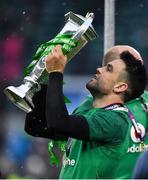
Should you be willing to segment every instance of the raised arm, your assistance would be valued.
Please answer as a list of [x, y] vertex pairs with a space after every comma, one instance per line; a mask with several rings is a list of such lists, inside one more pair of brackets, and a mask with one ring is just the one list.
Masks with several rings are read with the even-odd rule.
[[66, 136], [67, 137], [71, 137], [79, 139], [88, 140], [89, 140], [89, 129], [88, 124], [84, 116], [69, 115], [66, 107], [64, 102], [63, 89], [63, 75], [66, 63], [67, 63], [67, 57], [63, 54], [60, 46], [56, 46], [56, 47], [57, 48], [53, 49], [52, 54], [47, 57], [46, 62], [46, 69], [49, 73], [49, 80], [47, 89], [46, 106], [46, 116], [48, 128], [52, 130], [54, 133]]
[[63, 90], [62, 92], [63, 86], [63, 74], [59, 72], [53, 72], [49, 74], [49, 79], [47, 91], [46, 104], [46, 116], [48, 128], [51, 129], [54, 133], [66, 136], [67, 137], [71, 137], [84, 140], [89, 140], [89, 129], [88, 124], [85, 118], [86, 117], [74, 115], [69, 115], [66, 107], [64, 101]]

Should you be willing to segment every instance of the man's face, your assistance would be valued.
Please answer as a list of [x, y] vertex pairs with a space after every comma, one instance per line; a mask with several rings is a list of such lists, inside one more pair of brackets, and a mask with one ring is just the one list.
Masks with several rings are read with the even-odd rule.
[[102, 94], [103, 95], [107, 95], [113, 93], [115, 85], [120, 82], [121, 82], [123, 75], [126, 73], [125, 68], [126, 67], [123, 61], [119, 59], [117, 59], [113, 61], [107, 64], [107, 65], [100, 68], [97, 68], [96, 73], [92, 79], [86, 84], [87, 89], [93, 94], [98, 95]]

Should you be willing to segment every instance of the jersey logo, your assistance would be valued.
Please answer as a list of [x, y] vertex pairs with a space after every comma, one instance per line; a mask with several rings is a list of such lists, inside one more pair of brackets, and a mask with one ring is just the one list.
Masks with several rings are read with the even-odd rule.
[[[133, 126], [132, 125], [130, 133], [132, 141], [136, 143], [139, 143], [140, 141], [140, 139], [137, 134]], [[145, 129], [143, 125], [139, 123], [137, 123], [137, 125], [141, 133], [141, 136], [144, 137], [145, 135]]]
[[70, 159], [66, 157], [66, 159], [63, 159], [63, 167], [65, 168], [67, 166], [74, 166], [76, 162], [75, 159]]

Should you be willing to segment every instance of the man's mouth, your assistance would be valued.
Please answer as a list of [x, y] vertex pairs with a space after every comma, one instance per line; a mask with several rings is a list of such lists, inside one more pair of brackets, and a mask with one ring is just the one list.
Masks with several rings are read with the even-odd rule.
[[93, 78], [97, 80], [97, 75], [94, 75]]
[[93, 80], [97, 80], [97, 76], [95, 75], [90, 79]]

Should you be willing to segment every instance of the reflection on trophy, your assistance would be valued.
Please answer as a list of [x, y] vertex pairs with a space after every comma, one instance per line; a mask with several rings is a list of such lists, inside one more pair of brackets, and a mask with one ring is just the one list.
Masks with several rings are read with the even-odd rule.
[[[26, 112], [30, 112], [34, 106], [32, 100], [33, 96], [36, 92], [40, 90], [40, 86], [43, 82], [43, 78], [44, 79], [48, 77], [48, 73], [46, 72], [45, 65], [45, 59], [47, 55], [51, 52], [52, 48], [54, 48], [53, 46], [46, 48], [44, 55], [40, 58], [39, 58], [37, 62], [34, 66], [31, 72], [24, 78], [23, 83], [23, 84], [18, 87], [10, 86], [6, 88], [5, 88], [4, 92], [11, 101], [17, 106]], [[60, 31], [59, 35], [70, 34], [71, 34], [71, 39], [77, 42], [77, 46], [71, 49], [66, 53], [69, 61], [71, 59], [80, 51], [81, 48], [85, 46], [88, 41], [94, 39], [98, 36], [97, 35], [94, 29], [91, 24], [95, 15], [92, 13], [87, 13], [86, 18], [80, 15], [72, 13], [74, 12], [70, 12], [65, 15], [66, 23], [62, 30]], [[64, 44], [62, 47], [63, 48]]]

